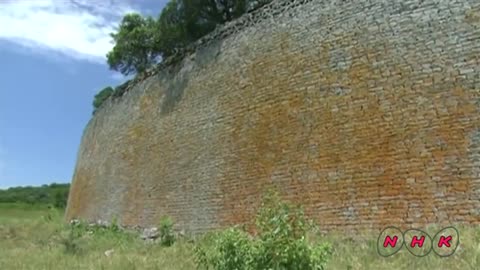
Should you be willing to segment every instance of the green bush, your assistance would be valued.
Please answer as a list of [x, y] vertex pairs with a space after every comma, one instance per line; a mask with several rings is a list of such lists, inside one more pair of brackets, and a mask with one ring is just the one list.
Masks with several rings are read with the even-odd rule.
[[233, 269], [240, 270], [252, 269], [253, 260], [253, 256], [255, 253], [255, 243], [250, 238], [248, 234], [242, 230], [235, 228], [231, 228], [213, 236], [213, 241], [206, 245], [200, 246], [196, 246], [195, 251], [194, 249], [199, 268], [223, 270], [229, 270]]
[[323, 269], [326, 263], [330, 249], [328, 244], [317, 246], [310, 245], [307, 241], [307, 233], [314, 228], [308, 222], [301, 207], [296, 206], [280, 201], [279, 197], [275, 194], [268, 194], [261, 207], [257, 219], [257, 227], [259, 231], [260, 244], [256, 256], [254, 269], [296, 269], [300, 270], [319, 269]]
[[114, 91], [112, 87], [107, 87], [103, 89], [102, 89], [99, 93], [95, 95], [93, 103], [94, 108], [97, 109], [114, 93]]
[[163, 217], [160, 221], [159, 229], [160, 237], [160, 241], [161, 245], [165, 246], [169, 246], [173, 245], [175, 241], [175, 237], [173, 231], [173, 226], [174, 224], [171, 218], [167, 217]]
[[305, 217], [301, 208], [280, 201], [276, 194], [268, 194], [258, 214], [256, 222], [258, 234], [255, 238], [249, 236], [245, 231], [234, 228], [216, 234], [213, 238], [213, 243], [208, 245], [198, 245], [195, 250], [197, 261], [199, 268], [219, 270], [252, 270], [275, 269], [302, 270], [323, 270], [331, 254], [331, 246], [327, 243], [317, 245], [307, 241], [307, 233], [313, 228]]

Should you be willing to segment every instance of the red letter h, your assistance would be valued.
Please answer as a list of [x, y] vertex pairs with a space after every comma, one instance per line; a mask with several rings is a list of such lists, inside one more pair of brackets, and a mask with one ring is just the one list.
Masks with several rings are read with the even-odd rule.
[[425, 236], [420, 237], [420, 239], [417, 238], [417, 236], [414, 236], [411, 242], [411, 246], [412, 248], [416, 246], [414, 245], [418, 245], [421, 248], [423, 246], [425, 238]]

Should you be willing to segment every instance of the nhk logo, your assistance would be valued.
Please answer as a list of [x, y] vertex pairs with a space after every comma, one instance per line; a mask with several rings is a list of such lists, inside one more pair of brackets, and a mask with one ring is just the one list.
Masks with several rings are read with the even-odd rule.
[[456, 250], [459, 244], [459, 233], [457, 229], [453, 227], [448, 227], [444, 228], [434, 235], [433, 238], [424, 231], [416, 229], [410, 229], [402, 233], [401, 229], [394, 227], [387, 227], [381, 232], [377, 241], [377, 250], [379, 254], [384, 257], [392, 256], [399, 251], [404, 246], [413, 256], [422, 257], [427, 256], [433, 250], [434, 253], [441, 257], [446, 257], [452, 255]]

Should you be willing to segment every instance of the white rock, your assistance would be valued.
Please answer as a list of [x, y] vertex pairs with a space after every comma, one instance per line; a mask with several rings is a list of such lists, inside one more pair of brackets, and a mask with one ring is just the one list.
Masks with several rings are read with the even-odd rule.
[[112, 249], [105, 251], [104, 254], [106, 257], [110, 257], [113, 253], [115, 251]]
[[140, 237], [144, 240], [151, 239], [155, 239], [159, 237], [159, 235], [158, 228], [154, 227], [150, 228], [144, 229]]

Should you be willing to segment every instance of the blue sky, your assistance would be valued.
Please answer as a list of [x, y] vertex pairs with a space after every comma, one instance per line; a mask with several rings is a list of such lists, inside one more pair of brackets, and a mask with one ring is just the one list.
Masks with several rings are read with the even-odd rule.
[[62, 183], [70, 182], [73, 175], [77, 154], [83, 129], [91, 117], [93, 96], [103, 87], [117, 85], [126, 80], [120, 74], [109, 70], [105, 60], [105, 54], [113, 47], [109, 35], [116, 27], [124, 14], [134, 12], [156, 16], [165, 5], [165, 0], [0, 0], [0, 188], [19, 186], [48, 184], [53, 182]]

